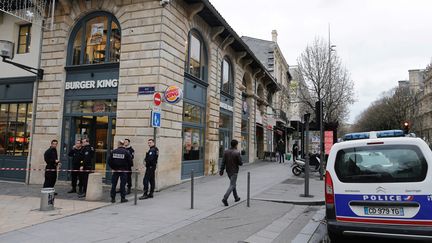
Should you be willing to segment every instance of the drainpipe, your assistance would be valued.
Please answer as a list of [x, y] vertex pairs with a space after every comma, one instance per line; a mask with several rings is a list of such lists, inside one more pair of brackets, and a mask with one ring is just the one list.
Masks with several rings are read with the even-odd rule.
[[[27, 167], [28, 169], [26, 173], [26, 185], [30, 184], [30, 177], [31, 173], [32, 163], [31, 157], [33, 149], [34, 133], [35, 135], [36, 117], [37, 106], [38, 94], [38, 88], [40, 79], [39, 78], [37, 74], [36, 77], [33, 93], [33, 102], [32, 107], [33, 105], [32, 114], [32, 128], [30, 136], [29, 155], [28, 153], [27, 162]], [[40, 69], [41, 67], [41, 60], [43, 41], [43, 29], [41, 26], [39, 50], [38, 63], [37, 68]]]

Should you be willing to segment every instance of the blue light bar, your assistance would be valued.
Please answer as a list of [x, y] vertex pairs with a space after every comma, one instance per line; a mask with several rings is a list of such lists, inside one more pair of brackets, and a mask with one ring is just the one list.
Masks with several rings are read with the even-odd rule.
[[365, 139], [369, 139], [370, 135], [369, 132], [363, 132], [361, 133], [351, 133], [344, 135], [343, 140], [347, 141], [348, 140], [352, 140]]
[[377, 138], [394, 137], [404, 137], [405, 135], [403, 131], [401, 130], [386, 130], [384, 131], [378, 131], [376, 134]]

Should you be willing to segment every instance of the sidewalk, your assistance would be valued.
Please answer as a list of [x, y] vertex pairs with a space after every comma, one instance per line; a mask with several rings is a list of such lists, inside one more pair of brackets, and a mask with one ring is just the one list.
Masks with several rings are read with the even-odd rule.
[[[155, 198], [138, 202], [136, 206], [132, 202], [104, 207], [85, 213], [62, 218], [0, 235], [0, 242], [125, 242], [146, 242], [169, 233], [229, 208], [223, 207], [220, 200], [228, 185], [228, 178], [224, 175], [223, 177], [217, 176], [209, 176], [196, 179], [195, 184], [195, 209], [190, 209], [190, 183], [187, 182], [155, 194]], [[291, 168], [288, 163], [282, 164], [271, 162], [259, 162], [243, 167], [239, 176], [237, 186], [243, 202], [246, 198], [246, 184], [247, 172], [251, 172], [251, 196], [261, 198], [266, 190], [274, 187], [292, 177]], [[300, 200], [298, 194], [290, 193], [295, 200]], [[271, 199], [289, 197], [273, 195]], [[231, 197], [229, 201], [231, 207], [235, 205]], [[289, 187], [302, 187], [298, 184], [293, 184]], [[279, 190], [279, 194], [288, 194], [283, 190]], [[250, 209], [253, 210], [253, 204]]]

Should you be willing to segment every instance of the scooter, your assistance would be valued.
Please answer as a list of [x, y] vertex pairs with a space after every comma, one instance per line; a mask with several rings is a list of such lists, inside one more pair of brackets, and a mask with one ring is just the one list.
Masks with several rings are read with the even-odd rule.
[[[292, 171], [294, 175], [299, 176], [303, 173], [305, 172], [305, 168], [306, 162], [302, 160], [298, 160], [298, 159], [293, 163], [292, 167]], [[316, 155], [313, 155], [314, 157], [315, 156], [316, 162], [314, 163], [318, 163], [318, 165], [312, 164], [309, 163], [310, 172], [319, 172], [320, 170], [321, 165], [319, 157]], [[311, 155], [311, 160], [312, 158], [312, 156]]]

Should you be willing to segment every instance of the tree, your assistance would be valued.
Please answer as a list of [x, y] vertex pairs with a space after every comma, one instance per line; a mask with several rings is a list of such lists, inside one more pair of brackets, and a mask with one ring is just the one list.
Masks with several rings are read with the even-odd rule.
[[402, 129], [404, 123], [408, 122], [410, 125], [413, 120], [413, 110], [415, 103], [415, 98], [411, 93], [409, 87], [401, 86], [389, 90], [391, 91], [383, 93], [379, 99], [374, 102], [364, 111], [357, 117], [357, 121], [354, 127], [356, 131], [388, 130], [393, 129]]
[[348, 105], [354, 103], [354, 93], [353, 89], [354, 85], [351, 79], [348, 71], [343, 65], [336, 53], [332, 53], [329, 59], [330, 54], [328, 44], [321, 38], [316, 38], [310, 46], [309, 44], [297, 60], [298, 64], [299, 74], [303, 82], [300, 88], [300, 100], [314, 111], [316, 102], [321, 98], [323, 101], [323, 115], [325, 123], [343, 122], [347, 117], [349, 112]]

